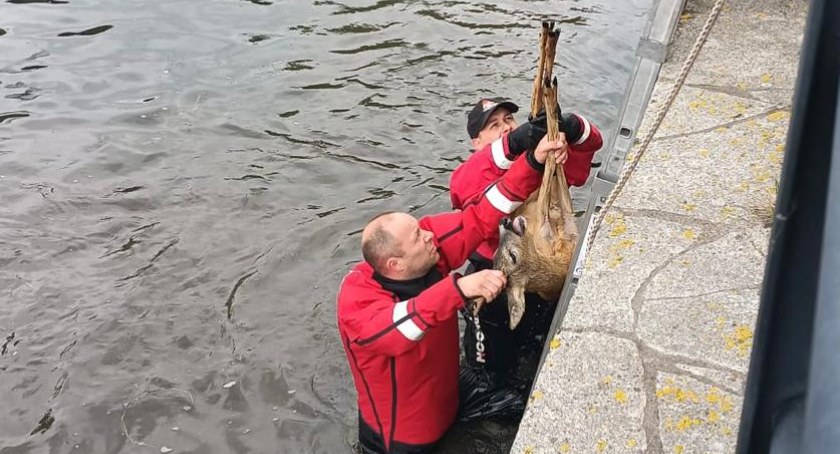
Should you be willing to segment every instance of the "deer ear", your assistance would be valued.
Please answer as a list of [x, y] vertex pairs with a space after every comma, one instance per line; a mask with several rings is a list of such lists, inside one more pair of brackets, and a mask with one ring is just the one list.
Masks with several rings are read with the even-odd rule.
[[512, 220], [509, 218], [503, 218], [501, 225], [500, 233], [500, 237], [504, 238], [509, 232], [515, 234], [520, 237], [524, 234], [524, 224], [517, 225], [517, 221], [523, 217], [519, 216], [516, 219]]
[[524, 216], [517, 216], [512, 222], [512, 230], [519, 236], [523, 236], [526, 230], [527, 222]]

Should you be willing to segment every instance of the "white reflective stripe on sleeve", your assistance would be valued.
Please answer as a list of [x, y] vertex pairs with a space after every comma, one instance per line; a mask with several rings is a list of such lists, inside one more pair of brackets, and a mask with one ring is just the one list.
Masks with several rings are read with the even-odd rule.
[[492, 205], [499, 210], [507, 214], [510, 214], [523, 203], [521, 202], [511, 200], [501, 193], [501, 192], [495, 184], [485, 195]]
[[580, 138], [574, 145], [579, 145], [585, 142], [588, 138], [591, 132], [591, 126], [589, 122], [586, 118], [582, 116], [578, 116], [579, 120], [584, 124], [584, 130]]
[[405, 318], [408, 314], [407, 305], [408, 307], [408, 301], [404, 301], [395, 304], [393, 312], [393, 321], [396, 325], [397, 329], [408, 339], [414, 341], [420, 340], [424, 334], [423, 330], [409, 318], [407, 318], [398, 324], [401, 319]]
[[501, 138], [492, 143], [491, 147], [493, 159], [496, 166], [502, 169], [506, 170], [510, 168], [513, 162], [506, 157], [504, 150], [503, 139]]

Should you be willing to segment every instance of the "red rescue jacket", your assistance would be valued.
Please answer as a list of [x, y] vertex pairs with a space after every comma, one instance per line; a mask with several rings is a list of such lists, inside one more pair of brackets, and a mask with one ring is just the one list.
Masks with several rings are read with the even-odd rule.
[[361, 426], [374, 431], [387, 452], [410, 452], [438, 441], [454, 421], [458, 406], [459, 337], [457, 311], [465, 305], [465, 299], [456, 284], [457, 275], [446, 276], [461, 265], [486, 237], [497, 235], [500, 220], [511, 212], [540, 185], [542, 168], [528, 153], [511, 164], [509, 171], [486, 191], [480, 199], [459, 211], [425, 217], [420, 220], [420, 228], [434, 232], [434, 241], [440, 253], [440, 260], [427, 275], [414, 281], [421, 282], [422, 291], [400, 295], [399, 285], [411, 283], [383, 278], [366, 261], [355, 265], [342, 280], [337, 299], [337, 324], [357, 390]]
[[[491, 184], [502, 176], [511, 167], [512, 159], [505, 136], [486, 147], [473, 153], [467, 160], [456, 168], [450, 179], [450, 195], [453, 209], [461, 209], [479, 195]], [[562, 168], [570, 186], [582, 186], [588, 179], [594, 154], [603, 146], [602, 136], [598, 128], [582, 116], [574, 114], [581, 127], [580, 136], [575, 142], [568, 145], [568, 159]], [[499, 244], [499, 237], [497, 233], [480, 245], [476, 252], [482, 259], [491, 261]]]

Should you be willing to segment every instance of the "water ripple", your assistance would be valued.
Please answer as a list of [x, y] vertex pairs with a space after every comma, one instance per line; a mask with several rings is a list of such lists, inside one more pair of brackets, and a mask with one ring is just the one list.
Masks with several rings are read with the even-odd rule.
[[23, 101], [30, 101], [36, 99], [39, 95], [38, 96], [39, 89], [31, 87], [28, 87], [24, 92], [6, 95], [5, 98], [10, 99], [17, 99]]
[[391, 22], [380, 25], [360, 23], [354, 23], [345, 25], [340, 27], [327, 29], [327, 32], [340, 35], [349, 34], [359, 34], [376, 32], [384, 30], [394, 25], [401, 25], [401, 22]]
[[259, 34], [255, 34], [253, 35], [246, 35], [250, 37], [249, 38], [248, 41], [253, 44], [254, 44], [271, 39], [271, 35]]
[[464, 28], [474, 30], [499, 29], [516, 29], [522, 27], [519, 21], [515, 21], [506, 23], [472, 23], [454, 19], [454, 15], [448, 14], [434, 10], [427, 9], [415, 12], [416, 15], [433, 19]]
[[10, 123], [15, 120], [22, 118], [30, 117], [30, 113], [27, 111], [16, 111], [14, 112], [10, 112], [0, 113], [0, 125], [6, 123]]
[[329, 147], [339, 147], [339, 145], [325, 141], [317, 139], [314, 140], [300, 139], [294, 137], [290, 134], [286, 133], [281, 133], [269, 130], [264, 131], [269, 135], [275, 137], [279, 137], [284, 139], [291, 143], [296, 144], [300, 144], [311, 145], [321, 149]]
[[343, 88], [347, 85], [345, 84], [336, 84], [326, 82], [328, 83], [320, 83], [302, 86], [298, 88], [305, 90], [331, 90]]
[[407, 47], [411, 45], [402, 39], [392, 39], [372, 44], [359, 46], [358, 48], [349, 49], [331, 50], [330, 52], [337, 54], [352, 55], [372, 51], [392, 48], [401, 47]]
[[59, 37], [82, 36], [91, 36], [99, 34], [109, 30], [114, 27], [111, 25], [103, 25], [91, 28], [78, 32], [63, 32], [56, 35]]
[[[0, 444], [16, 452], [43, 452], [67, 448], [82, 452], [119, 452], [168, 446], [176, 452], [346, 452], [355, 438], [356, 396], [335, 329], [334, 293], [349, 265], [359, 262], [359, 233], [366, 220], [383, 210], [408, 210], [419, 216], [448, 209], [447, 174], [467, 157], [466, 113], [480, 96], [503, 96], [528, 104], [540, 17], [565, 20], [557, 72], [564, 85], [564, 109], [584, 113], [606, 132], [612, 128], [645, 18], [638, 1], [561, 0], [557, 2], [427, 0], [279, 2], [275, 0], [200, 2], [188, 1], [78, 2], [65, 9], [55, 0], [6, 0], [1, 22], [0, 98], [0, 201], [5, 209], [0, 224], [0, 285], [9, 302], [0, 305], [0, 374]], [[443, 445], [441, 453], [466, 452]], [[493, 440], [502, 451], [507, 440]], [[47, 428], [45, 414], [56, 418]]]
[[288, 71], [297, 71], [310, 70], [315, 68], [307, 63], [313, 62], [309, 59], [303, 59], [301, 60], [297, 60], [288, 62], [286, 66], [283, 70]]
[[331, 14], [337, 15], [361, 13], [374, 11], [383, 8], [396, 5], [404, 2], [404, 0], [379, 0], [375, 3], [371, 5], [358, 7], [352, 7], [336, 2], [328, 0], [314, 2], [317, 5], [328, 5], [337, 6], [340, 8]]
[[7, 3], [18, 4], [31, 4], [35, 3], [46, 4], [66, 4], [70, 1], [62, 0], [6, 0]]

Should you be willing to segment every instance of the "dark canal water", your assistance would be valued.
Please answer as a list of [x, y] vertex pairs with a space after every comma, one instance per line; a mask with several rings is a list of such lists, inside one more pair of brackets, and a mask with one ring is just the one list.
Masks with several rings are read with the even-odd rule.
[[[558, 72], [565, 109], [587, 113], [607, 134], [612, 132], [650, 0], [501, 1], [497, 2], [363, 0], [350, 2], [253, 0], [165, 1], [3, 0], [0, 13], [0, 453], [262, 453], [344, 453], [355, 443], [355, 395], [335, 328], [334, 297], [341, 276], [360, 257], [358, 232], [366, 219], [383, 210], [409, 208], [423, 215], [448, 209], [448, 174], [466, 155], [465, 111], [481, 96], [501, 94], [528, 105], [540, 17], [563, 20]], [[469, 432], [453, 438], [444, 452], [505, 452], [510, 441]]]

